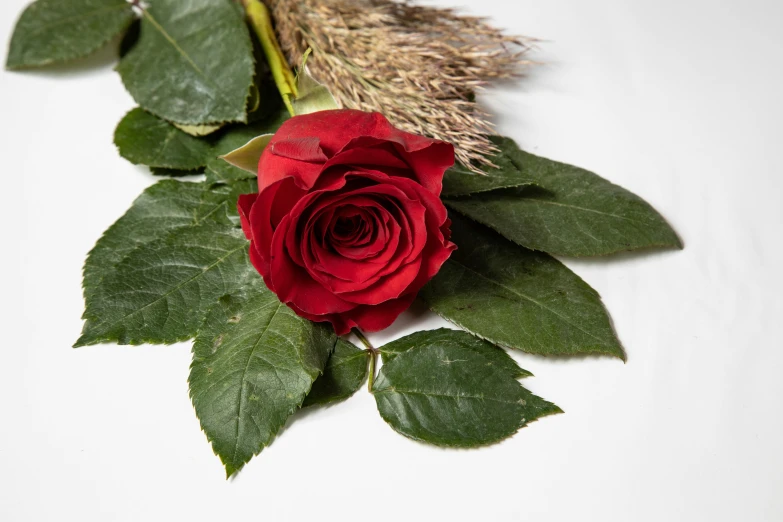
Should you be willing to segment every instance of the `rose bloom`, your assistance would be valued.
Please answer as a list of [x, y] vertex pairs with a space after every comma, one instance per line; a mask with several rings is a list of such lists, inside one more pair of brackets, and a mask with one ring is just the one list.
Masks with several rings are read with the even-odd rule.
[[453, 251], [446, 209], [439, 198], [444, 171], [454, 164], [454, 150], [450, 144], [397, 130], [381, 114], [349, 110], [330, 110], [297, 116], [286, 121], [272, 138], [260, 158], [258, 170], [259, 193], [240, 196], [238, 204], [243, 229], [250, 242], [250, 259], [270, 290], [299, 315], [313, 321], [330, 321], [341, 336], [354, 327], [373, 332], [389, 326], [413, 301], [419, 289], [434, 276]]

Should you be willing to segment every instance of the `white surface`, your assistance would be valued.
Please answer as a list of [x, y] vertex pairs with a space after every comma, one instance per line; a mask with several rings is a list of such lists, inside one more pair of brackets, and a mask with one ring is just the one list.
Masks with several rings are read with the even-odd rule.
[[[488, 94], [487, 103], [503, 114], [498, 127], [533, 152], [589, 168], [645, 197], [668, 218], [685, 240], [686, 250], [566, 263], [602, 293], [629, 356], [628, 364], [606, 358], [564, 361], [521, 355], [516, 358], [537, 376], [525, 384], [567, 411], [536, 423], [500, 445], [478, 451], [448, 451], [417, 444], [394, 433], [377, 415], [373, 399], [363, 390], [347, 403], [297, 416], [280, 438], [229, 483], [199, 428], [187, 395], [189, 345], [69, 349], [81, 329], [80, 269], [85, 255], [99, 236], [154, 178], [119, 158], [111, 142], [114, 126], [133, 105], [105, 53], [84, 65], [24, 73], [0, 72], [0, 98], [3, 192], [0, 219], [2, 243], [2, 367], [0, 378], [0, 521], [222, 520], [691, 521], [783, 521], [783, 342], [780, 335], [783, 250], [781, 246], [783, 175], [781, 163], [783, 8], [775, 1], [534, 1], [477, 0], [469, 3], [470, 12], [489, 15], [512, 32], [547, 39], [537, 57], [547, 62], [519, 86]], [[442, 324], [422, 311], [371, 337], [378, 344], [410, 331]], [[4, 58], [11, 27], [26, 0], [0, 2], [0, 53]]]

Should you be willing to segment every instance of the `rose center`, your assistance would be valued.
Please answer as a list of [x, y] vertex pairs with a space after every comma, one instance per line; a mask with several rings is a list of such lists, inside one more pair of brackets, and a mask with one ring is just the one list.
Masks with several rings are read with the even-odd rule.
[[356, 234], [359, 231], [363, 224], [363, 220], [358, 216], [353, 216], [349, 217], [340, 217], [337, 219], [333, 229], [333, 235], [338, 238], [349, 238]]

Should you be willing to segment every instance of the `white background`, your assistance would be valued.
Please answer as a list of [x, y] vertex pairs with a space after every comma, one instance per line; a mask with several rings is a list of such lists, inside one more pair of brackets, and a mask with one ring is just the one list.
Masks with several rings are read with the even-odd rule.
[[[0, 72], [0, 134], [3, 196], [0, 211], [2, 342], [0, 361], [0, 521], [222, 520], [693, 521], [783, 521], [783, 442], [782, 239], [783, 4], [771, 1], [579, 0], [439, 0], [441, 5], [462, 1], [472, 13], [488, 15], [511, 32], [544, 38], [536, 58], [545, 62], [518, 85], [491, 92], [484, 99], [499, 116], [498, 128], [532, 152], [589, 168], [645, 197], [668, 218], [685, 240], [686, 250], [566, 262], [602, 294], [629, 355], [627, 364], [607, 358], [552, 360], [520, 354], [514, 356], [537, 377], [525, 381], [532, 391], [559, 404], [567, 414], [545, 418], [495, 447], [473, 451], [443, 450], [415, 443], [393, 432], [378, 415], [372, 397], [364, 390], [341, 405], [297, 415], [276, 442], [229, 482], [200, 429], [186, 392], [190, 345], [69, 348], [81, 330], [80, 272], [84, 257], [103, 230], [118, 218], [154, 177], [120, 158], [111, 142], [114, 126], [134, 104], [114, 72], [112, 51], [73, 66], [23, 73]], [[377, 345], [416, 329], [442, 325], [430, 313], [412, 311], [387, 331], [370, 337]], [[0, 55], [5, 56], [12, 26], [27, 0], [0, 2]]]

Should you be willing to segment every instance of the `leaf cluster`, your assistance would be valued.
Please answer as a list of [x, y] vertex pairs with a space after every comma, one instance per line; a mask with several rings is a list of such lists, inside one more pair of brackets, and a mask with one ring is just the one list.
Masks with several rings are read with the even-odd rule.
[[[248, 260], [248, 243], [238, 226], [237, 196], [258, 190], [251, 160], [248, 171], [219, 159], [259, 136], [274, 133], [287, 116], [273, 90], [270, 75], [237, 5], [229, 0], [152, 0], [140, 11], [124, 0], [37, 0], [23, 12], [12, 39], [6, 66], [15, 70], [82, 58], [133, 27], [123, 43], [123, 54], [117, 69], [138, 105], [117, 126], [114, 140], [122, 157], [162, 175], [206, 174], [200, 182], [162, 179], [146, 190], [97, 242], [84, 263], [85, 327], [75, 346], [112, 342], [117, 344], [168, 343], [194, 339], [189, 378], [190, 396], [201, 426], [230, 476], [271, 443], [290, 417], [303, 407], [330, 405], [353, 395], [368, 378], [381, 417], [395, 430], [414, 440], [450, 447], [475, 447], [503, 440], [538, 418], [562, 411], [524, 388], [518, 379], [531, 376], [506, 351], [511, 350], [546, 356], [602, 355], [626, 359], [599, 294], [553, 256], [596, 256], [649, 248], [682, 248], [681, 241], [662, 216], [638, 196], [586, 170], [526, 153], [508, 138], [490, 137], [498, 152], [487, 160], [498, 167], [481, 176], [474, 174], [475, 166], [455, 166], [444, 177], [442, 199], [451, 212], [453, 241], [460, 247], [419, 295], [431, 309], [463, 330], [420, 331], [376, 349], [362, 350], [345, 339], [338, 339], [330, 327], [299, 318], [270, 292]], [[376, 377], [371, 371], [377, 352], [384, 363]]]

